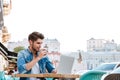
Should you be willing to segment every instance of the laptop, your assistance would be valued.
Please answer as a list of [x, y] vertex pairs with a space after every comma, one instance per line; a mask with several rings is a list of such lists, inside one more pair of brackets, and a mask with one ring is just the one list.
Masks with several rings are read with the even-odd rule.
[[63, 55], [60, 56], [60, 61], [58, 66], [57, 69], [57, 73], [60, 74], [71, 74], [72, 73], [72, 69], [74, 62], [74, 58], [69, 56]]

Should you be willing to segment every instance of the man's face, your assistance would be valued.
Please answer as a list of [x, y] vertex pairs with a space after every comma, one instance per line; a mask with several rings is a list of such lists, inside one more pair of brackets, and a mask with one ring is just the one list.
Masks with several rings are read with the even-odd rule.
[[43, 40], [39, 39], [37, 39], [37, 40], [33, 42], [33, 41], [30, 40], [30, 47], [31, 47], [33, 51], [37, 51], [37, 53], [40, 49], [43, 42]]

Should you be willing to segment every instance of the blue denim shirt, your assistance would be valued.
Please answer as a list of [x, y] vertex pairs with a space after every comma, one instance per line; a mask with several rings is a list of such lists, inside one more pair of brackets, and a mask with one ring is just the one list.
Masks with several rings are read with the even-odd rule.
[[[18, 54], [17, 64], [19, 73], [22, 74], [31, 74], [31, 70], [27, 70], [26, 67], [26, 63], [27, 63], [31, 62], [33, 58], [33, 54], [32, 53], [29, 49], [25, 49], [25, 50], [20, 51]], [[55, 68], [53, 66], [53, 65], [50, 61], [48, 57], [43, 57], [45, 58], [40, 59], [38, 62], [40, 70], [40, 73], [46, 73], [46, 69], [50, 74]], [[19, 79], [22, 80], [30, 80], [27, 78], [25, 79]], [[37, 52], [37, 54], [38, 54], [38, 53]]]

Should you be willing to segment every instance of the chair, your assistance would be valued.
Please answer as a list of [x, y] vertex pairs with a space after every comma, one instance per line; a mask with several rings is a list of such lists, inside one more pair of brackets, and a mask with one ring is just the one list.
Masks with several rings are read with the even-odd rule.
[[102, 80], [120, 80], [120, 67], [118, 67], [118, 68], [114, 70], [108, 74], [107, 74], [102, 77]]
[[14, 80], [12, 76], [10, 75], [5, 75], [5, 80]]
[[99, 71], [91, 70], [87, 72], [82, 75], [81, 74], [80, 80], [101, 80], [101, 77], [105, 74], [107, 73], [103, 71]]
[[0, 80], [5, 80], [5, 72], [4, 71], [0, 71]]
[[105, 76], [103, 80], [120, 80], [120, 73], [110, 73], [112, 74], [107, 74], [109, 75]]

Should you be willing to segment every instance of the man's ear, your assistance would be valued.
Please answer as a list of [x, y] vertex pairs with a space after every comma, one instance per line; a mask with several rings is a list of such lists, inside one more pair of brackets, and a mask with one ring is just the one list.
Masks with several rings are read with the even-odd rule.
[[32, 41], [30, 40], [29, 39], [29, 44], [32, 45]]

